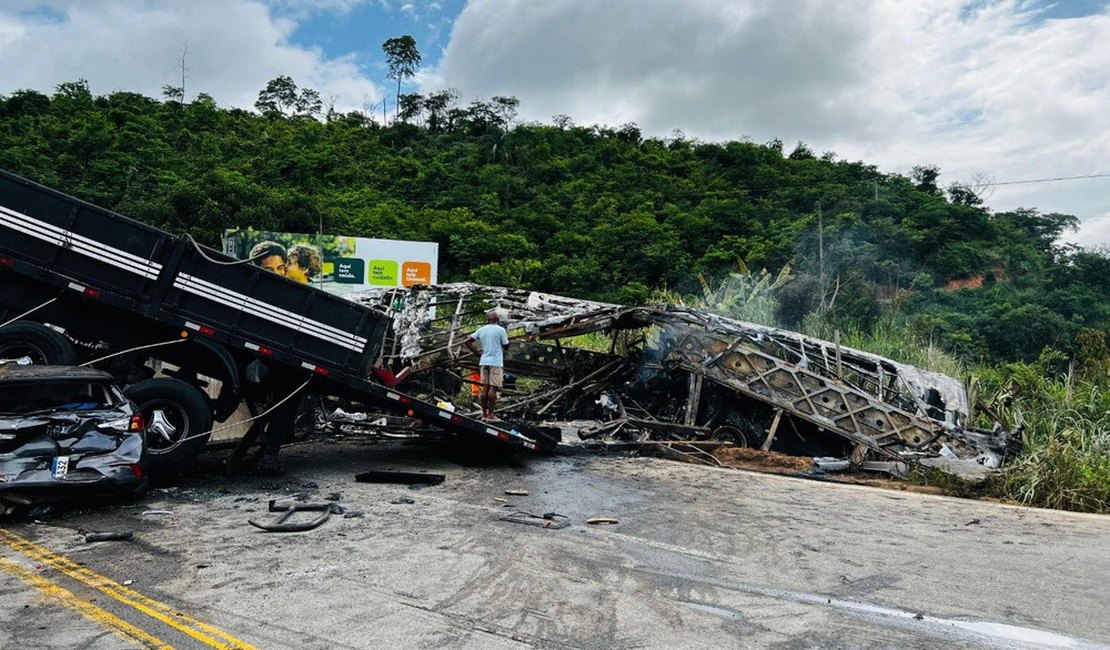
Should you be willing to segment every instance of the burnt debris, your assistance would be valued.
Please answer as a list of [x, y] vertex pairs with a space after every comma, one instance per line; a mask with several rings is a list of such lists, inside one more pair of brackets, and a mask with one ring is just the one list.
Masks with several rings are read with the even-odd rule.
[[614, 441], [715, 441], [800, 455], [847, 457], [857, 466], [869, 460], [919, 462], [969, 476], [1000, 467], [1016, 450], [1017, 438], [997, 425], [992, 431], [972, 427], [967, 392], [957, 379], [835, 343], [677, 305], [620, 306], [515, 289], [459, 283], [425, 287], [373, 290], [350, 295], [353, 300], [383, 311], [393, 321], [376, 364], [404, 378], [406, 391], [420, 390], [447, 400], [474, 385], [477, 360], [462, 344], [489, 308], [501, 308], [512, 342], [506, 353], [507, 382], [499, 409], [507, 418], [539, 427], [575, 429], [581, 438]]

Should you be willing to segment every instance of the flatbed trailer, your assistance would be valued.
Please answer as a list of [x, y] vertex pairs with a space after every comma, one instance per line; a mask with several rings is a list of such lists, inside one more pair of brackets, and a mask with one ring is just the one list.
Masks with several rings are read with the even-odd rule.
[[[92, 361], [126, 385], [143, 382], [152, 395], [152, 360], [174, 365], [173, 376], [200, 391], [218, 379], [218, 397], [208, 398], [213, 420], [225, 420], [246, 396], [277, 396], [308, 381], [307, 392], [342, 398], [427, 422], [452, 433], [478, 441], [488, 440], [534, 452], [552, 451], [557, 441], [537, 432], [524, 433], [507, 423], [483, 423], [396, 390], [390, 385], [392, 374], [377, 367], [389, 322], [385, 314], [202, 247], [190, 238], [177, 236], [0, 170], [0, 324], [29, 313], [0, 331], [0, 352], [30, 347], [56, 363]], [[188, 449], [166, 449], [166, 459], [187, 463], [204, 445], [191, 444]], [[205, 433], [194, 426], [183, 434], [176, 426], [178, 439]]]

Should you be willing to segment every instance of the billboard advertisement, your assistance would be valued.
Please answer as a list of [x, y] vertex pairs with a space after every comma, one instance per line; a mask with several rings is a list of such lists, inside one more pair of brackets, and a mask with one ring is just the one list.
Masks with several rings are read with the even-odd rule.
[[238, 259], [254, 259], [254, 263], [298, 281], [305, 282], [339, 295], [354, 291], [384, 287], [408, 287], [420, 284], [436, 284], [438, 268], [438, 243], [340, 236], [273, 232], [248, 229], [228, 229], [223, 237], [224, 253]]

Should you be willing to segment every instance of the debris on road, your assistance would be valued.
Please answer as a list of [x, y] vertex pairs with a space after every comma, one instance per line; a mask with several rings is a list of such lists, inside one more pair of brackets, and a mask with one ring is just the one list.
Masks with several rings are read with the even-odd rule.
[[[331, 514], [340, 514], [344, 511], [335, 503], [304, 503], [294, 502], [288, 505], [279, 505], [276, 500], [269, 500], [268, 511], [282, 513], [276, 520], [269, 522], [260, 522], [252, 519], [247, 522], [265, 532], [304, 532], [317, 528], [328, 520]], [[311, 520], [302, 522], [292, 522], [288, 521], [298, 512], [316, 512], [320, 513], [317, 517]]]
[[[406, 391], [455, 397], [473, 388], [477, 358], [461, 345], [489, 308], [502, 309], [511, 341], [505, 359], [507, 378], [499, 408], [503, 416], [545, 432], [572, 424], [581, 439], [608, 442], [718, 442], [799, 456], [848, 457], [853, 468], [870, 459], [906, 463], [945, 460], [937, 468], [960, 475], [980, 475], [999, 466], [1017, 452], [1021, 440], [998, 425], [992, 430], [973, 428], [967, 391], [957, 379], [831, 342], [679, 305], [622, 306], [509, 288], [459, 283], [361, 291], [347, 297], [388, 314], [392, 323], [383, 347], [382, 365], [404, 379]], [[697, 451], [667, 449], [658, 453], [689, 458], [704, 455]]]
[[561, 529], [569, 526], [570, 522], [568, 517], [557, 513], [551, 512], [540, 515], [518, 511], [498, 517], [499, 520], [508, 522], [534, 526], [547, 529]]
[[592, 525], [614, 525], [620, 523], [618, 519], [610, 517], [591, 517], [586, 520], [586, 523]]
[[378, 483], [424, 485], [437, 485], [443, 483], [446, 477], [442, 474], [399, 471], [372, 470], [355, 475], [355, 481], [363, 483]]
[[85, 542], [90, 543], [108, 541], [129, 541], [133, 539], [133, 531], [119, 531], [117, 532], [96, 532], [85, 534]]
[[529, 492], [525, 490], [517, 489], [508, 489], [504, 491], [504, 494], [511, 496], [528, 496]]

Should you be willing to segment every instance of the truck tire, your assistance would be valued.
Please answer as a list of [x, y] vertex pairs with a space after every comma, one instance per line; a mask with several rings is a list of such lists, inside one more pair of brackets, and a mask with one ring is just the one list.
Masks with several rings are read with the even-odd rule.
[[44, 325], [28, 321], [18, 321], [0, 328], [0, 359], [8, 359], [30, 357], [33, 364], [40, 365], [71, 366], [76, 364], [76, 352], [72, 342], [58, 332]]
[[137, 406], [147, 423], [146, 439], [147, 444], [148, 471], [154, 480], [184, 472], [206, 446], [213, 423], [212, 409], [205, 395], [197, 388], [179, 379], [162, 377], [157, 377], [138, 382], [128, 387], [123, 393]]

